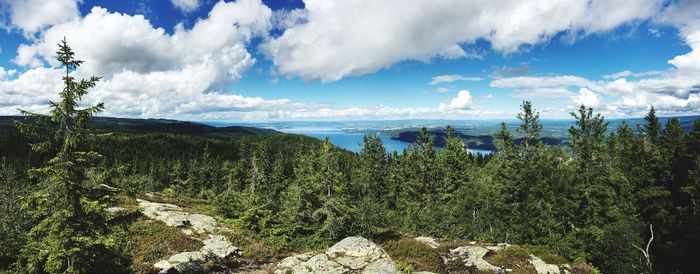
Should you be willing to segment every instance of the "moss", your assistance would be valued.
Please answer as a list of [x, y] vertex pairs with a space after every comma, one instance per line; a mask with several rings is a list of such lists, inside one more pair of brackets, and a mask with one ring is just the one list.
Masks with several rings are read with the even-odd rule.
[[552, 264], [559, 265], [571, 263], [568, 260], [563, 257], [552, 252], [548, 249], [544, 247], [536, 246], [528, 246], [527, 249], [534, 255], [538, 257], [548, 264]]
[[530, 252], [524, 248], [517, 246], [511, 246], [507, 248], [502, 250], [495, 253], [490, 252], [485, 256], [485, 260], [493, 265], [506, 268], [515, 269], [525, 266], [530, 265], [529, 260], [530, 256]]
[[167, 226], [163, 223], [154, 221], [141, 219], [129, 225], [126, 246], [128, 252], [132, 259], [132, 270], [137, 273], [151, 273], [153, 269], [152, 265], [156, 262], [170, 255], [187, 251], [194, 251], [198, 250], [202, 247], [202, 243], [192, 238], [185, 235], [177, 228]]
[[574, 263], [572, 264], [571, 265], [571, 270], [572, 274], [600, 274], [601, 272], [595, 267], [590, 264], [586, 263]]
[[411, 264], [415, 270], [433, 271], [437, 271], [441, 268], [442, 260], [437, 251], [422, 243], [410, 238], [403, 238], [398, 240], [390, 240], [380, 244], [393, 259]]
[[412, 273], [414, 271], [413, 266], [409, 263], [402, 261], [396, 261], [396, 268], [403, 273], [408, 274]]

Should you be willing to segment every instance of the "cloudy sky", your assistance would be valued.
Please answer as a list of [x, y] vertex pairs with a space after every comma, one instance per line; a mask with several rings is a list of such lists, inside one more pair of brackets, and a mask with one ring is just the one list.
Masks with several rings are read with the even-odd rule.
[[564, 118], [581, 103], [594, 108], [609, 117], [639, 117], [653, 104], [663, 116], [700, 115], [700, 1], [688, 0], [439, 0], [427, 1], [386, 0], [226, 1], [204, 0], [0, 0], [0, 115], [17, 115], [17, 108], [44, 113], [61, 88], [61, 70], [55, 59], [56, 43], [65, 36], [79, 58], [87, 62], [74, 74], [78, 76], [103, 75], [101, 83], [84, 98], [84, 103], [106, 102], [106, 116], [180, 119], [206, 121], [336, 120], [422, 118], [478, 119], [512, 118], [523, 100], [531, 100], [545, 118]]

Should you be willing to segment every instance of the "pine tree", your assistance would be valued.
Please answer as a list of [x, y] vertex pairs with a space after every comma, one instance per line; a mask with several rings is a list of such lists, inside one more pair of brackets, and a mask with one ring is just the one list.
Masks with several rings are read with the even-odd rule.
[[523, 101], [523, 103], [521, 106], [521, 112], [517, 114], [516, 118], [520, 120], [521, 124], [517, 131], [520, 135], [522, 139], [522, 144], [527, 148], [531, 145], [537, 144], [539, 136], [543, 126], [539, 122], [539, 112], [535, 112], [530, 101]]
[[579, 109], [578, 114], [571, 112], [571, 115], [574, 117], [576, 126], [572, 126], [569, 130], [572, 140], [572, 147], [575, 154], [585, 162], [592, 160], [599, 154], [603, 148], [604, 135], [607, 128], [607, 124], [601, 114], [593, 115], [593, 108], [586, 109], [583, 105]]
[[649, 140], [653, 144], [658, 144], [660, 133], [661, 135], [661, 124], [656, 114], [655, 108], [652, 106], [648, 112], [645, 117], [646, 123], [644, 127], [645, 128], [645, 132]]
[[496, 146], [499, 153], [504, 157], [511, 153], [514, 142], [513, 138], [511, 135], [510, 131], [507, 127], [505, 122], [502, 122], [499, 131], [495, 134]]
[[[30, 232], [31, 242], [22, 250], [23, 262], [29, 272], [70, 273], [85, 273], [94, 271], [98, 260], [110, 260], [99, 255], [108, 252], [104, 240], [104, 220], [102, 210], [96, 203], [88, 199], [89, 189], [86, 183], [86, 172], [101, 156], [94, 151], [85, 152], [80, 149], [94, 138], [94, 134], [86, 128], [86, 124], [93, 115], [103, 110], [104, 106], [100, 103], [91, 107], [80, 109], [78, 105], [82, 97], [88, 93], [88, 89], [94, 87], [101, 77], [94, 77], [77, 81], [71, 73], [81, 65], [84, 61], [74, 59], [74, 54], [64, 38], [59, 45], [58, 60], [66, 70], [63, 77], [64, 87], [59, 94], [61, 100], [57, 102], [50, 101], [50, 115], [43, 115], [20, 110], [27, 118], [25, 121], [17, 121], [16, 125], [21, 132], [30, 138], [39, 141], [31, 144], [33, 151], [41, 153], [55, 153], [46, 166], [31, 170], [29, 174], [45, 183], [45, 189], [33, 195], [29, 204], [33, 205], [31, 212], [43, 220]], [[99, 267], [109, 267], [107, 264]]]

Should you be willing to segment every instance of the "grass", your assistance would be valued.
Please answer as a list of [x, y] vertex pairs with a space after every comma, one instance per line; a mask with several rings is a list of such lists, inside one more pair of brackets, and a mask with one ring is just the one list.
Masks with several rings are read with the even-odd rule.
[[536, 246], [527, 246], [527, 249], [534, 255], [538, 257], [548, 264], [562, 265], [563, 264], [569, 264], [569, 261], [567, 260], [563, 257], [552, 252], [544, 247]]
[[128, 234], [126, 248], [132, 259], [132, 270], [137, 273], [152, 273], [154, 269], [151, 265], [173, 254], [188, 251], [197, 251], [202, 247], [202, 243], [192, 238], [185, 235], [177, 228], [167, 226], [160, 222], [144, 219], [139, 219], [128, 226]]
[[530, 259], [530, 251], [522, 247], [516, 246], [511, 246], [507, 248], [494, 253], [489, 252], [483, 259], [493, 265], [509, 269], [513, 269], [513, 273], [531, 273], [535, 274], [536, 272], [534, 268], [528, 260]]
[[390, 257], [399, 262], [402, 262], [411, 265], [413, 270], [420, 271], [430, 271], [439, 272], [442, 265], [442, 259], [436, 250], [431, 248], [425, 244], [410, 238], [403, 238], [396, 240], [390, 240], [380, 244], [390, 256]]

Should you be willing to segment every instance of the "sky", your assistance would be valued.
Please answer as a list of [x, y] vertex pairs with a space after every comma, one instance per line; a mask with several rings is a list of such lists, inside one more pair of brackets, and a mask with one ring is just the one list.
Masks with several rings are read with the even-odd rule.
[[58, 100], [63, 70], [55, 59], [56, 45], [64, 36], [84, 65], [72, 73], [77, 77], [101, 76], [103, 80], [82, 99], [83, 106], [105, 102], [104, 116], [234, 122], [310, 120], [459, 119], [513, 119], [523, 100], [529, 100], [545, 119], [567, 118], [582, 104], [610, 118], [642, 117], [653, 104], [660, 116], [700, 115], [700, 0], [493, 0], [487, 1], [465, 0], [351, 0], [286, 0], [272, 1], [250, 0], [225, 1], [205, 0], [0, 0], [0, 115], [17, 115], [20, 109], [46, 114], [49, 100]]

